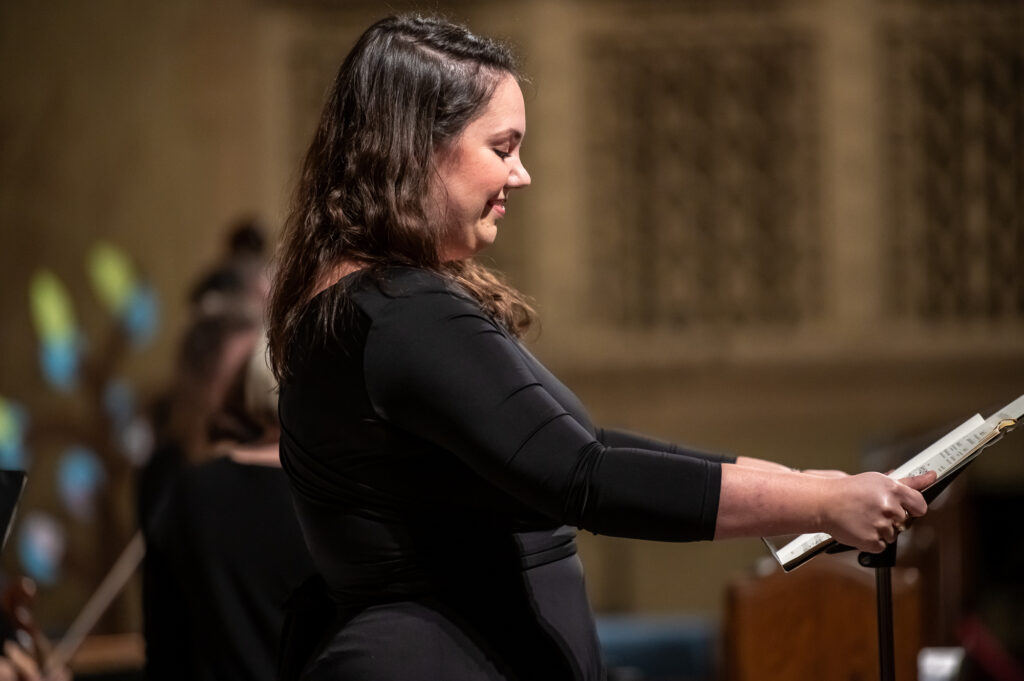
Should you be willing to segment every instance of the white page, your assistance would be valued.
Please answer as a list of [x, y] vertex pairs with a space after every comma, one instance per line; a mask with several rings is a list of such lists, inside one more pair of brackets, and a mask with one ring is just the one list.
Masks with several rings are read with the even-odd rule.
[[974, 430], [986, 422], [979, 414], [975, 415], [893, 471], [889, 476], [895, 479], [900, 479], [938, 469], [941, 454], [960, 440], [965, 438]]
[[[936, 456], [967, 435], [984, 422], [981, 416], [977, 414], [941, 438], [894, 471], [889, 477], [898, 478], [908, 477], [910, 471], [923, 467], [922, 471], [931, 470], [927, 466]], [[774, 552], [775, 557], [782, 566], [826, 543], [832, 540], [832, 536], [826, 533], [808, 533], [799, 536]]]
[[[996, 431], [1004, 420], [1018, 420], [1024, 417], [1024, 394], [986, 419], [976, 414], [906, 462], [890, 474], [892, 478], [899, 479], [935, 470], [940, 478], [966, 463], [970, 455], [979, 453], [983, 447], [977, 447]], [[766, 541], [775, 558], [783, 567], [809, 554], [817, 554], [833, 541], [828, 533], [809, 533], [800, 536], [778, 549]]]

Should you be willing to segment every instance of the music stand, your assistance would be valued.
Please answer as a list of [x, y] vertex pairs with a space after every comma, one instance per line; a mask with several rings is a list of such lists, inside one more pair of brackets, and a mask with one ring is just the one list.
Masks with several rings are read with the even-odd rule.
[[[880, 553], [861, 552], [858, 557], [858, 564], [875, 570], [876, 594], [876, 611], [879, 657], [880, 681], [895, 681], [895, 668], [893, 606], [891, 569], [895, 565], [898, 536]], [[966, 469], [963, 467], [946, 476], [943, 480], [921, 493], [929, 505], [957, 477]], [[835, 553], [853, 549], [845, 545], [838, 545], [827, 550], [826, 553]]]

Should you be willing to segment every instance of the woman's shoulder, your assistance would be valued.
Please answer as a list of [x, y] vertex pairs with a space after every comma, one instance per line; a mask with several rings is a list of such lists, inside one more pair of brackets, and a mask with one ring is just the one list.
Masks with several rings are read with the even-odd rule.
[[304, 317], [315, 319], [329, 318], [347, 323], [351, 311], [357, 309], [372, 319], [383, 310], [405, 306], [410, 303], [421, 303], [425, 300], [442, 305], [446, 302], [477, 306], [476, 301], [457, 283], [442, 273], [423, 268], [396, 265], [372, 269], [359, 269], [349, 272], [321, 290], [310, 300], [304, 312]]
[[354, 299], [365, 309], [404, 308], [411, 304], [421, 305], [426, 304], [445, 306], [467, 306], [478, 307], [477, 303], [458, 283], [441, 273], [427, 269], [401, 266], [393, 266], [376, 272], [368, 273], [355, 282], [350, 292]]
[[356, 285], [351, 292], [351, 298], [379, 338], [391, 338], [391, 334], [406, 335], [410, 328], [424, 329], [429, 328], [489, 329], [497, 328], [496, 322], [466, 290], [453, 280], [438, 272], [408, 267], [394, 267], [380, 272]]
[[466, 297], [465, 292], [452, 280], [441, 273], [433, 270], [408, 266], [393, 266], [381, 270], [376, 278], [383, 294], [394, 297], [410, 296], [419, 294], [436, 293], [455, 295]]

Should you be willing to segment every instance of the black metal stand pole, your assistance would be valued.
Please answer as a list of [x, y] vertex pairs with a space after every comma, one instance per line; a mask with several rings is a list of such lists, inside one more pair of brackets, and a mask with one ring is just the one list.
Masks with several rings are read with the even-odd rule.
[[865, 552], [859, 553], [858, 562], [863, 566], [875, 569], [876, 579], [876, 594], [880, 681], [895, 681], [895, 668], [892, 589], [891, 569], [895, 563], [897, 542], [894, 540], [882, 553], [874, 554]]

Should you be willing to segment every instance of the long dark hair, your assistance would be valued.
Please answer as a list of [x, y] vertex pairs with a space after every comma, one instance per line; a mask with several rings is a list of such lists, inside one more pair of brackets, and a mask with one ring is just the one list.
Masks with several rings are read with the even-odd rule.
[[[503, 74], [518, 76], [515, 58], [507, 47], [440, 18], [408, 15], [388, 17], [375, 23], [360, 38], [341, 65], [312, 140], [282, 238], [268, 312], [268, 334], [271, 364], [279, 381], [287, 376], [288, 345], [309, 301], [332, 269], [344, 260], [359, 263], [370, 274], [392, 264], [437, 270], [458, 282], [513, 334], [521, 334], [529, 325], [534, 314], [525, 297], [473, 260], [441, 262], [441, 227], [429, 221], [424, 202], [430, 191], [436, 152], [446, 149], [485, 107]], [[315, 312], [319, 328], [328, 334], [331, 319], [344, 303], [345, 288], [333, 286]]]

